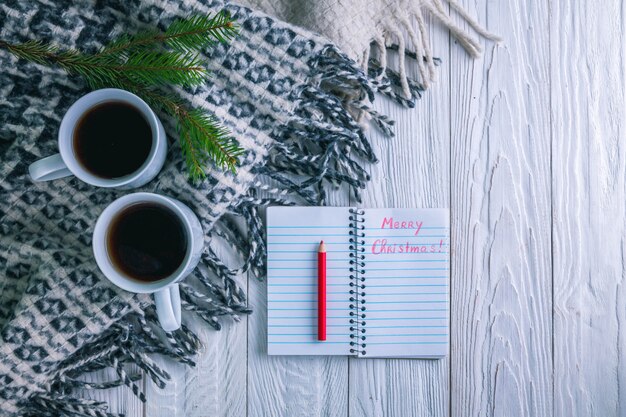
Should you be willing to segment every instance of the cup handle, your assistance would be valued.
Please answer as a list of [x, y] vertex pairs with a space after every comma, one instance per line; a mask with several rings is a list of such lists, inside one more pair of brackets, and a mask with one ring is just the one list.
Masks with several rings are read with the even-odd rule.
[[51, 156], [41, 159], [33, 163], [29, 166], [29, 173], [32, 180], [38, 182], [43, 181], [47, 181], [65, 177], [72, 175], [72, 172], [67, 167], [62, 159], [60, 154], [56, 154]]
[[174, 331], [181, 327], [181, 302], [178, 283], [164, 288], [154, 293], [154, 297], [156, 305], [157, 315], [162, 328], [166, 331]]

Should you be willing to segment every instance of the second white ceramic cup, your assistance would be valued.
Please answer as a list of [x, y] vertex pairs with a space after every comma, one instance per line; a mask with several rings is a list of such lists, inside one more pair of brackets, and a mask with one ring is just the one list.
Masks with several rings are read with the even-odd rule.
[[[125, 290], [136, 293], [153, 293], [159, 320], [163, 329], [167, 331], [177, 330], [181, 324], [181, 304], [178, 283], [193, 271], [200, 259], [204, 245], [204, 237], [200, 222], [191, 209], [180, 201], [162, 195], [142, 192], [126, 195], [116, 200], [106, 207], [97, 220], [94, 232], [92, 245], [96, 261], [103, 274], [114, 284]], [[187, 250], [183, 261], [174, 273], [168, 277], [157, 281], [149, 282], [138, 281], [126, 275], [113, 264], [107, 250], [107, 235], [112, 221], [119, 212], [132, 205], [146, 202], [161, 205], [171, 210], [181, 221], [184, 226], [187, 239]]]
[[[62, 119], [58, 137], [59, 149], [60, 153], [38, 160], [29, 166], [29, 174], [34, 181], [47, 181], [73, 175], [85, 182], [95, 186], [108, 188], [129, 189], [140, 187], [150, 181], [159, 173], [165, 162], [167, 151], [167, 140], [163, 126], [153, 110], [139, 97], [125, 90], [109, 88], [94, 91], [82, 97], [73, 104]], [[78, 162], [73, 147], [74, 128], [85, 113], [98, 104], [111, 101], [124, 102], [139, 110], [148, 122], [152, 132], [152, 147], [146, 160], [136, 171], [123, 177], [108, 179], [99, 177], [89, 172]], [[112, 165], [116, 161], [111, 161]]]

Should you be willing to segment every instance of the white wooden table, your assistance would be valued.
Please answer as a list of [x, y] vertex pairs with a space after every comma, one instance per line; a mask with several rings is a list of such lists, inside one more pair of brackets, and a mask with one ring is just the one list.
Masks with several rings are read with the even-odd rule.
[[[365, 207], [452, 207], [451, 355], [445, 360], [416, 360], [350, 359], [343, 357], [268, 357], [266, 353], [266, 286], [254, 278], [243, 277], [255, 314], [237, 324], [226, 324], [220, 333], [193, 322], [206, 346], [195, 369], [164, 363], [174, 379], [164, 392], [145, 380], [148, 402], [144, 406], [124, 388], [93, 394], [131, 417], [278, 416], [602, 416], [626, 415], [626, 215], [625, 210], [626, 188], [626, 44], [623, 33], [626, 11], [620, 0], [588, 1], [463, 0], [470, 13], [506, 40], [499, 48], [487, 42], [484, 57], [473, 62], [438, 24], [430, 28], [435, 54], [443, 59], [438, 81], [413, 111], [379, 100], [377, 107], [397, 120], [397, 137], [391, 140], [372, 133], [373, 143], [382, 162], [371, 168], [372, 178], [362, 202]], [[342, 189], [334, 194], [335, 205], [353, 204]]]

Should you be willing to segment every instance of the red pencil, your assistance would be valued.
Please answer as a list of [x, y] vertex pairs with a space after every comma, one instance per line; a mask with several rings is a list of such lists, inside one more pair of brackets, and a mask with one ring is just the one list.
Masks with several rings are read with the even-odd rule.
[[326, 341], [326, 248], [324, 243], [322, 240], [319, 245], [318, 256], [318, 341]]

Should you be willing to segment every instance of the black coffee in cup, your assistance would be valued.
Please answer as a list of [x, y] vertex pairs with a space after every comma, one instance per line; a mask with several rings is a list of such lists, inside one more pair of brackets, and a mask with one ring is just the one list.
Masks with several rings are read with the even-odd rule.
[[144, 164], [150, 153], [152, 146], [152, 129], [143, 114], [135, 107], [127, 103], [119, 101], [111, 101], [101, 103], [87, 110], [77, 122], [73, 135], [73, 148], [77, 159], [84, 169], [98, 177], [106, 179], [112, 179], [126, 176], [136, 171]]
[[107, 251], [112, 264], [122, 273], [130, 278], [145, 282], [151, 282], [166, 278], [172, 275], [184, 261], [187, 251], [187, 241], [186, 230], [182, 221], [170, 208], [151, 202], [133, 204], [120, 211], [112, 220], [107, 233]]

